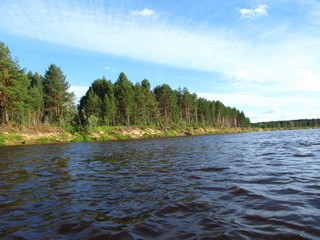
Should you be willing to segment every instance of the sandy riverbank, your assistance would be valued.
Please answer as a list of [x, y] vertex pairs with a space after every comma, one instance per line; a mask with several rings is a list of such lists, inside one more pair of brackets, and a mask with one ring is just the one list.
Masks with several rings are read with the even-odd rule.
[[219, 134], [236, 133], [252, 131], [252, 130], [245, 128], [173, 128], [161, 129], [146, 127], [99, 127], [89, 130], [87, 134], [75, 133], [72, 134], [60, 128], [48, 126], [38, 126], [24, 127], [20, 126], [18, 127], [6, 125], [0, 127], [0, 145], [14, 145], [37, 144], [80, 141], [100, 141], [113, 140], [136, 139], [164, 137], [173, 137], [197, 135]]

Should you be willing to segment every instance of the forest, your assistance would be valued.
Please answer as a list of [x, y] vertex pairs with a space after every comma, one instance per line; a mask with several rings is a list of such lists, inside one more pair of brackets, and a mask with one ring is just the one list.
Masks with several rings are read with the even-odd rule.
[[311, 128], [319, 128], [320, 126], [320, 119], [298, 119], [298, 120], [278, 121], [263, 122], [255, 123], [252, 124], [252, 127], [266, 129], [292, 129]]
[[250, 120], [245, 116], [244, 112], [234, 108], [226, 106], [220, 101], [212, 101], [202, 98], [198, 98], [195, 93], [190, 93], [187, 88], [172, 89], [168, 84], [159, 85], [152, 89], [150, 82], [146, 79], [133, 84], [122, 71], [114, 83], [104, 77], [94, 80], [84, 96], [82, 96], [78, 104], [76, 104], [74, 94], [69, 91], [70, 86], [62, 69], [54, 64], [50, 65], [43, 76], [36, 72], [27, 71], [19, 66], [19, 61], [13, 59], [9, 49], [4, 43], [0, 43], [0, 125], [10, 123], [16, 125], [32, 126], [39, 125], [47, 125], [72, 128], [84, 132], [88, 127], [105, 126], [146, 126], [164, 128], [169, 126], [186, 127], [245, 127], [250, 126]]

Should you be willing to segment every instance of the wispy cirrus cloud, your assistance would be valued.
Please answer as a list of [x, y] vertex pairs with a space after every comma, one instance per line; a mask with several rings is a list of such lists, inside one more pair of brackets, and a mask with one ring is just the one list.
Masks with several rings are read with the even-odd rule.
[[[310, 29], [305, 30], [304, 26], [291, 25], [291, 21], [267, 22], [254, 25], [256, 21], [242, 21], [236, 22], [236, 28], [229, 29], [216, 25], [204, 26], [200, 23], [195, 27], [191, 27], [186, 23], [167, 19], [162, 16], [152, 18], [158, 11], [145, 8], [145, 9], [131, 12], [127, 9], [108, 8], [97, 1], [83, 2], [74, 1], [32, 0], [16, 1], [2, 0], [1, 5], [6, 10], [0, 16], [0, 30], [12, 34], [42, 41], [105, 54], [125, 57], [153, 63], [220, 74], [225, 79], [248, 84], [248, 89], [254, 91], [250, 83], [263, 83], [260, 89], [268, 93], [278, 92], [283, 89], [290, 91], [302, 90], [312, 92], [320, 91], [320, 86], [318, 82], [320, 78], [319, 58], [320, 52], [320, 35], [318, 31], [310, 32]], [[235, 99], [242, 99], [244, 104], [255, 103], [260, 106], [277, 107], [281, 99], [262, 96], [249, 96], [237, 95]], [[238, 11], [243, 17], [254, 18], [268, 15], [268, 6], [263, 4], [254, 9], [243, 8]], [[221, 95], [221, 100], [227, 103], [233, 95]], [[75, 89], [79, 91], [84, 89]]]
[[239, 9], [241, 16], [248, 18], [255, 18], [259, 17], [268, 16], [268, 5], [263, 4], [259, 4], [257, 8], [253, 9], [243, 8]]
[[104, 67], [105, 70], [113, 72], [114, 72], [118, 71], [114, 68], [106, 66], [107, 67]]

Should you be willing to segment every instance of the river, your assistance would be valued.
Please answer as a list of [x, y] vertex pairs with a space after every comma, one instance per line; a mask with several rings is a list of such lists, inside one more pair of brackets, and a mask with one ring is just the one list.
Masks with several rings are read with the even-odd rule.
[[43, 145], [0, 147], [0, 238], [9, 239], [320, 239], [320, 130], [301, 130], [299, 131], [281, 131], [173, 138]]

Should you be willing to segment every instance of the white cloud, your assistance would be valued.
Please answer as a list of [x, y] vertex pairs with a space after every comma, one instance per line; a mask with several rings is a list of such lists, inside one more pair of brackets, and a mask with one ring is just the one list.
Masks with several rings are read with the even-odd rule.
[[[273, 27], [268, 32], [261, 27], [258, 32], [250, 29], [251, 25], [240, 25], [233, 31], [217, 27], [189, 29], [187, 25], [170, 23], [163, 19], [158, 19], [154, 21], [146, 21], [142, 19], [124, 15], [119, 11], [108, 9], [104, 9], [100, 6], [91, 5], [84, 7], [76, 2], [59, 2], [49, 1], [3, 1], [2, 6], [7, 11], [0, 15], [0, 30], [39, 40], [102, 53], [128, 57], [156, 63], [197, 70], [218, 73], [230, 79], [236, 79], [251, 82], [267, 82], [271, 81], [280, 83], [291, 84], [302, 80], [301, 74], [296, 74], [297, 69], [310, 69], [313, 73], [313, 79], [320, 79], [320, 69], [317, 64], [320, 46], [319, 37], [309, 33], [289, 32], [287, 23]], [[246, 14], [265, 14], [267, 5], [259, 5], [258, 9], [242, 11]], [[154, 14], [153, 10], [147, 9], [136, 12], [146, 15]], [[314, 90], [314, 86], [309, 86], [310, 90]], [[246, 36], [244, 31], [249, 31]]]
[[115, 72], [116, 72], [116, 69], [106, 66], [104, 69], [108, 71]]
[[268, 110], [263, 111], [263, 114], [274, 114], [280, 111], [276, 109], [270, 109]]
[[308, 93], [301, 93], [290, 96], [276, 96], [256, 94], [239, 94], [227, 93], [223, 94], [219, 93], [197, 93], [198, 96], [205, 98], [209, 100], [218, 100], [222, 102], [227, 106], [231, 106], [244, 111], [247, 117], [249, 117], [252, 122], [271, 121], [280, 120], [288, 120], [306, 118], [319, 118], [320, 114], [320, 110], [318, 107], [320, 103], [320, 98], [313, 96], [308, 96]]
[[85, 95], [89, 87], [81, 86], [77, 86], [71, 85], [69, 89], [69, 92], [74, 92], [76, 101], [78, 101], [82, 98], [81, 97]]
[[266, 16], [268, 15], [268, 10], [267, 12], [268, 6], [269, 5], [261, 4], [256, 8], [254, 9], [249, 9], [245, 8], [239, 9], [241, 16], [248, 18], [254, 18]]
[[281, 99], [277, 97], [273, 97], [265, 96], [254, 94], [235, 94], [231, 93], [226, 94], [216, 93], [197, 93], [198, 97], [202, 97], [209, 100], [218, 100], [229, 106], [236, 106], [240, 107], [242, 106], [263, 107], [278, 107], [282, 105], [282, 103]]
[[140, 11], [131, 11], [130, 14], [134, 16], [138, 16], [147, 17], [155, 16], [156, 12], [155, 10], [147, 9], [147, 8]]

